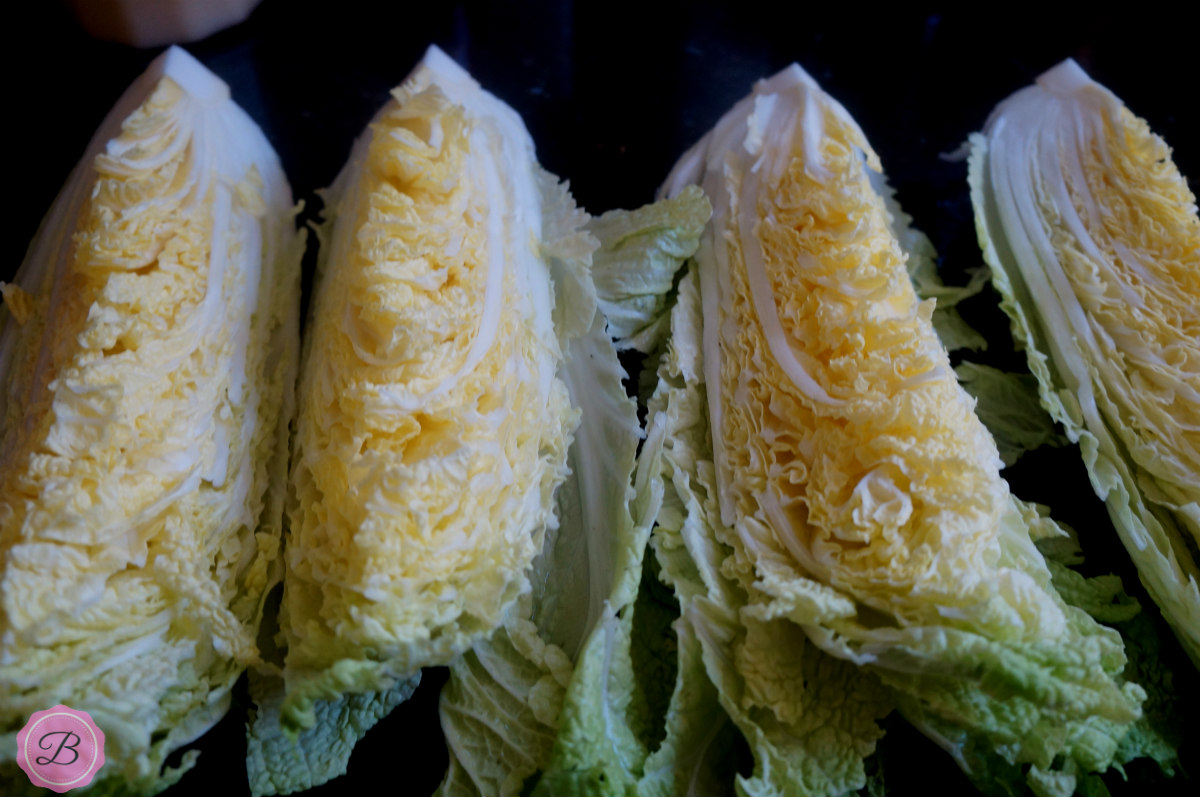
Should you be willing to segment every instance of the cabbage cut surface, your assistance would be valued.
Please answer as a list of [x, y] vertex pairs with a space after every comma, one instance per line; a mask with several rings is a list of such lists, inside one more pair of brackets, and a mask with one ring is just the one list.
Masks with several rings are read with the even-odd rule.
[[299, 242], [294, 232], [290, 190], [274, 152], [255, 124], [230, 100], [228, 87], [182, 50], [172, 49], [155, 61], [116, 104], [46, 217], [0, 309], [0, 693], [0, 758], [7, 773], [15, 771], [15, 735], [31, 713], [61, 703], [88, 711], [107, 737], [100, 789], [124, 793], [160, 791], [194, 763], [193, 753], [176, 769], [161, 772], [166, 755], [206, 731], [225, 713], [234, 681], [258, 656], [255, 639], [266, 592], [278, 578], [287, 428], [298, 353]]

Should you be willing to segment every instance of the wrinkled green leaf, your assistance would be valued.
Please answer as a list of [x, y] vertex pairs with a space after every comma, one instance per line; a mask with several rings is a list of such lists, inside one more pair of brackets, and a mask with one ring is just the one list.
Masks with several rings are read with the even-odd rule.
[[292, 737], [281, 724], [281, 710], [284, 694], [282, 679], [250, 673], [251, 696], [257, 706], [250, 713], [247, 729], [247, 771], [251, 792], [256, 797], [275, 794], [284, 795], [312, 788], [345, 774], [354, 745], [380, 720], [411, 695], [420, 681], [419, 674], [387, 690], [358, 693], [315, 703], [315, 724]]
[[977, 401], [975, 412], [991, 433], [996, 442], [1001, 458], [1006, 466], [1011, 466], [1025, 453], [1046, 445], [1055, 447], [1066, 445], [1068, 441], [1056, 427], [1054, 421], [1040, 404], [1036, 379], [1031, 375], [1006, 372], [986, 365], [965, 361], [955, 368], [960, 383]]
[[[501, 631], [452, 664], [450, 680], [442, 694], [441, 715], [452, 762], [439, 792], [446, 795], [517, 794], [530, 792], [587, 793], [587, 784], [609, 764], [606, 751], [627, 744], [640, 761], [660, 738], [675, 664], [668, 626], [677, 613], [667, 593], [643, 577], [644, 555], [657, 497], [631, 483], [641, 434], [635, 402], [625, 395], [622, 369], [608, 334], [636, 333], [645, 341], [663, 302], [653, 291], [669, 291], [681, 259], [694, 252], [696, 235], [710, 211], [702, 194], [694, 192], [685, 197], [635, 210], [609, 213], [587, 225], [602, 245], [593, 269], [599, 307], [618, 314], [618, 323], [584, 306], [566, 308], [564, 315], [592, 312], [591, 330], [570, 343], [569, 356], [560, 374], [582, 418], [567, 458], [572, 473], [555, 495], [557, 521], [533, 567], [531, 597]], [[561, 303], [572, 303], [571, 280], [557, 275]], [[627, 761], [620, 760], [604, 788], [620, 783]]]
[[602, 242], [593, 259], [593, 276], [600, 299], [599, 306], [608, 321], [610, 334], [619, 340], [618, 348], [633, 348], [644, 353], [652, 351], [666, 328], [666, 301], [680, 265], [695, 252], [701, 233], [711, 214], [711, 207], [700, 188], [693, 186], [678, 195], [632, 211], [613, 210], [591, 220], [586, 228]]

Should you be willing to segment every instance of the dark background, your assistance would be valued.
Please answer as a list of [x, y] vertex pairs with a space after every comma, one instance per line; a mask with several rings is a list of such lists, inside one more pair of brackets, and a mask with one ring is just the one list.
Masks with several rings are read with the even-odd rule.
[[[982, 125], [993, 105], [1065, 57], [1073, 57], [1176, 148], [1174, 159], [1184, 174], [1200, 175], [1200, 116], [1197, 112], [1196, 33], [1185, 20], [1163, 14], [1161, 5], [1141, 4], [1116, 15], [989, 3], [952, 11], [897, 7], [883, 12], [837, 1], [818, 11], [809, 4], [708, 3], [524, 3], [504, 4], [266, 0], [246, 23], [187, 47], [231, 86], [233, 97], [256, 119], [277, 149], [297, 197], [317, 208], [311, 192], [332, 181], [360, 130], [431, 43], [436, 43], [524, 117], [545, 167], [570, 181], [575, 198], [592, 213], [647, 203], [673, 163], [756, 80], [797, 61], [858, 120], [880, 156], [905, 209], [936, 244], [948, 280], [980, 263], [965, 179], [966, 164], [942, 159]], [[0, 278], [10, 278], [51, 201], [111, 104], [158, 52], [91, 41], [57, 2], [29, 3], [22, 23], [8, 23], [2, 53], [8, 134], [3, 170], [8, 211]], [[446, 759], [436, 722], [436, 695], [445, 673], [431, 670], [418, 694], [378, 726], [358, 747], [347, 776], [311, 793], [428, 793], [437, 785]], [[1130, 585], [1137, 581], [1113, 540], [1106, 513], [1089, 489], [1077, 452], [1041, 452], [1005, 473], [1021, 497], [1051, 503], [1058, 517], [1098, 542], [1087, 549], [1093, 569], [1121, 571]], [[945, 755], [898, 722], [891, 722], [894, 741], [885, 766], [890, 791], [901, 794], [972, 791]], [[242, 694], [233, 712], [200, 742], [201, 762], [170, 794], [245, 794]], [[963, 310], [989, 334], [991, 362], [1023, 369], [1022, 356], [1012, 353], [1005, 322], [986, 295]], [[1146, 791], [1125, 786], [1115, 777], [1109, 784], [1115, 794]], [[1195, 670], [1181, 660], [1182, 679], [1195, 681]], [[1165, 657], [1179, 656], [1171, 639]]]

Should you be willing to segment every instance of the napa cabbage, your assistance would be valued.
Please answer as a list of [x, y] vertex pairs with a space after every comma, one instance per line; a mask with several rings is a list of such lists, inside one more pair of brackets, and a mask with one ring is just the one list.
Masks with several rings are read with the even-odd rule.
[[154, 793], [178, 779], [197, 759], [194, 751], [164, 769], [168, 756], [206, 731], [226, 713], [234, 683], [247, 666], [262, 661], [255, 641], [267, 594], [278, 578], [289, 421], [299, 346], [299, 262], [304, 240], [295, 233], [291, 193], [277, 157], [257, 125], [231, 100], [228, 86], [182, 50], [172, 48], [153, 62], [116, 103], [53, 204], [12, 283], [1, 285], [0, 348], [0, 766], [12, 780], [4, 793], [25, 793], [29, 782], [15, 770], [16, 734], [31, 713], [62, 703], [88, 712], [106, 735], [105, 762], [93, 787], [97, 792]]
[[564, 697], [597, 632], [633, 593], [616, 587], [644, 551], [650, 520], [630, 484], [641, 430], [611, 336], [628, 337], [642, 347], [655, 338], [676, 270], [693, 251], [710, 209], [700, 190], [634, 211], [614, 211], [594, 219], [577, 207], [565, 185], [539, 167], [521, 119], [436, 48], [432, 48], [363, 135], [326, 197], [326, 219], [300, 384], [279, 640], [282, 669], [255, 673], [247, 766], [254, 794], [286, 793], [327, 781], [346, 771], [353, 745], [372, 725], [412, 692], [423, 666], [450, 665], [440, 711], [450, 756], [444, 794], [516, 794], [547, 766]]
[[1111, 92], [1089, 78], [1074, 61], [1067, 60], [997, 106], [981, 134], [972, 137], [969, 175], [980, 243], [1018, 342], [1024, 347], [1044, 406], [1078, 446], [1090, 477], [1146, 587], [1193, 660], [1200, 665], [1200, 309], [1200, 225], [1194, 196], [1171, 160], [1169, 148]]
[[669, 195], [696, 184], [713, 200], [714, 217], [678, 293], [639, 465], [666, 488], [652, 543], [664, 577], [680, 601], [679, 647], [694, 639], [715, 696], [753, 751], [753, 771], [736, 779], [739, 794], [844, 794], [866, 785], [865, 761], [883, 734], [877, 721], [895, 707], [989, 791], [1029, 787], [1039, 794], [1071, 794], [1084, 777], [1127, 760], [1122, 743], [1140, 718], [1145, 691], [1123, 678], [1126, 658], [1122, 637], [1058, 593], [1053, 568], [1035, 543], [1067, 535], [1051, 518], [1010, 494], [994, 440], [974, 412], [975, 401], [958, 383], [934, 324], [934, 301], [919, 301], [910, 277], [929, 269], [908, 259], [932, 256], [931, 247], [889, 205], [877, 157], [852, 117], [795, 65], [761, 83], [680, 160], [664, 188]]
[[[557, 372], [567, 339], [579, 331], [554, 317], [571, 309], [556, 300], [545, 246], [560, 245], [582, 256], [595, 246], [578, 228], [584, 219], [555, 181], [537, 167], [531, 140], [516, 113], [489, 94], [439, 50], [433, 49], [369, 126], [325, 200], [330, 212], [303, 358], [292, 463], [281, 631], [286, 647], [284, 719], [309, 726], [314, 699], [389, 687], [425, 666], [445, 664], [498, 627], [519, 596], [530, 590], [528, 570], [554, 520], [552, 494], [566, 476], [566, 454], [579, 417]], [[566, 266], [564, 283], [578, 277]]]

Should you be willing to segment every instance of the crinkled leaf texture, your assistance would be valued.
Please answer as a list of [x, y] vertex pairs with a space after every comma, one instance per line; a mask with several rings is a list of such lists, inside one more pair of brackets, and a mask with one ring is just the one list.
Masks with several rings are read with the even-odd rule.
[[568, 344], [588, 329], [596, 301], [584, 265], [596, 242], [579, 229], [587, 216], [561, 200], [566, 191], [537, 167], [530, 137], [516, 113], [483, 89], [441, 51], [433, 47], [362, 136], [326, 199], [331, 211], [304, 353], [292, 463], [281, 630], [286, 649], [283, 724], [293, 729], [313, 726], [315, 701], [391, 688], [426, 666], [447, 664], [513, 616], [519, 597], [531, 593], [530, 566], [555, 524], [553, 494], [567, 475], [567, 451], [579, 416], [559, 375]]
[[559, 715], [573, 671], [572, 659], [605, 609], [604, 602], [634, 531], [629, 511], [629, 480], [639, 435], [636, 412], [621, 386], [622, 373], [600, 315], [595, 313], [595, 324], [586, 338], [574, 344], [563, 375], [584, 418], [570, 451], [572, 474], [558, 494], [559, 528], [533, 569], [533, 578], [541, 589], [522, 604], [520, 615], [451, 665], [451, 676], [442, 694], [440, 710], [451, 761], [440, 794], [519, 795], [526, 781], [547, 766], [559, 723]]
[[[514, 604], [500, 616], [498, 631], [478, 633], [470, 648], [455, 658], [454, 649], [431, 645], [429, 651], [408, 643], [400, 650], [415, 663], [438, 663], [433, 654], [450, 656], [451, 676], [442, 694], [441, 715], [450, 754], [450, 766], [440, 794], [517, 794], [547, 765], [575, 658], [602, 617], [612, 614], [614, 583], [632, 578], [637, 585], [648, 527], [633, 522], [631, 477], [640, 434], [635, 403], [624, 395], [621, 370], [603, 313], [599, 312], [593, 274], [608, 279], [598, 298], [612, 308], [627, 305], [620, 317], [636, 331], [651, 327], [663, 304], [651, 291], [669, 289], [681, 261], [692, 253], [709, 210], [701, 191], [632, 212], [616, 211], [594, 221], [606, 255], [594, 267], [591, 261], [598, 242], [565, 188], [535, 166], [530, 153], [525, 163], [505, 152], [510, 170], [529, 167], [536, 193], [515, 197], [512, 216], [532, 225], [537, 234], [532, 252], [553, 284], [551, 330], [559, 355], [553, 382], [566, 388], [570, 407], [582, 417], [565, 460], [571, 476], [553, 492], [554, 515], [530, 537], [541, 549]], [[341, 690], [378, 700], [383, 667], [343, 660], [326, 670], [319, 691], [309, 691], [315, 723], [298, 741], [335, 734], [336, 728], [313, 734], [332, 721], [348, 721], [327, 709], [326, 696], [345, 709], [352, 697], [334, 695]], [[449, 111], [438, 97], [415, 93], [433, 70], [437, 85], [465, 79], [433, 51], [399, 94], [398, 122], [412, 127], [411, 117], [420, 117], [422, 132], [447, 131]], [[343, 221], [334, 221], [320, 269], [322, 285], [331, 283], [342, 250]], [[330, 204], [337, 217], [347, 212], [346, 197], [360, 194], [349, 169], [332, 191]], [[298, 712], [289, 718], [286, 703], [282, 720], [285, 726], [308, 719]], [[484, 550], [465, 552], [491, 567]], [[465, 103], [471, 111], [488, 105], [476, 97]], [[506, 396], [498, 410], [520, 402], [520, 396]], [[502, 179], [520, 184], [522, 175], [505, 173]], [[475, 573], [472, 578], [495, 578], [495, 573]], [[316, 305], [316, 324], [327, 310]], [[468, 609], [497, 611], [491, 604]], [[302, 682], [301, 692], [309, 690], [313, 681]], [[404, 138], [406, 134], [391, 130], [391, 138]], [[337, 768], [322, 762], [325, 773]], [[453, 522], [481, 522], [456, 517]], [[386, 263], [369, 267], [378, 273]]]
[[938, 272], [937, 253], [928, 237], [913, 225], [911, 216], [904, 212], [895, 198], [895, 191], [888, 183], [882, 172], [868, 170], [867, 176], [873, 189], [884, 201], [890, 230], [907, 256], [906, 266], [916, 294], [921, 300], [934, 299], [936, 303], [932, 317], [932, 324], [942, 344], [948, 352], [962, 350], [981, 351], [987, 348], [987, 340], [963, 318], [957, 309], [958, 304], [980, 293], [989, 280], [987, 268], [980, 268], [969, 271], [970, 278], [966, 286], [945, 285]]
[[[1005, 372], [990, 366], [964, 360], [955, 369], [959, 382], [977, 401], [975, 411], [993, 437], [1005, 466], [1011, 466], [1025, 453], [1043, 446], [1063, 446], [1069, 441], [1056, 430], [1054, 421], [1040, 405], [1036, 380], [1030, 375]], [[957, 304], [980, 293], [989, 280], [991, 272], [985, 267], [972, 270], [967, 286], [951, 286], [944, 284], [938, 272], [935, 252], [928, 237], [912, 226], [912, 220], [897, 204], [893, 190], [881, 174], [872, 171], [868, 174], [872, 185], [884, 200], [893, 233], [908, 256], [907, 269], [916, 294], [921, 300], [932, 299], [936, 301], [931, 320], [939, 339], [948, 352], [963, 350], [980, 351], [987, 348], [987, 341], [958, 311]]]
[[608, 322], [609, 332], [622, 347], [649, 353], [657, 347], [668, 323], [667, 302], [680, 263], [695, 252], [699, 236], [711, 214], [711, 207], [702, 197], [701, 189], [694, 187], [687, 194], [665, 199], [636, 211], [612, 210], [591, 221], [588, 228], [602, 243], [593, 258], [593, 273], [599, 296], [599, 306]]
[[353, 694], [330, 701], [318, 701], [315, 706], [316, 722], [294, 736], [284, 731], [280, 714], [284, 693], [282, 679], [250, 672], [250, 692], [256, 706], [250, 713], [247, 738], [247, 772], [251, 793], [256, 797], [278, 794], [283, 795], [310, 789], [345, 773], [353, 747], [372, 727], [412, 694], [420, 680], [419, 674], [387, 690]]
[[[696, 494], [695, 506], [659, 517], [658, 550], [688, 554], [677, 567], [664, 559], [664, 573], [685, 572], [700, 587], [690, 601], [677, 582], [683, 614], [704, 646], [707, 673], [755, 755], [755, 775], [737, 783], [742, 793], [844, 793], [864, 786], [863, 760], [881, 734], [875, 722], [893, 701], [907, 719], [951, 753], [966, 772], [983, 782], [994, 755], [1006, 765], [1007, 789], [1021, 789], [1023, 779], [1040, 794], [1070, 792], [1080, 775], [1108, 768], [1139, 713], [1144, 691], [1120, 677], [1126, 661], [1120, 636], [1062, 599], [1033, 540], [1064, 532], [1009, 494], [994, 441], [973, 411], [974, 401], [958, 384], [932, 320], [934, 302], [918, 300], [906, 267], [902, 220], [878, 185], [879, 162], [851, 117], [795, 65], [758, 85], [677, 166], [667, 183], [668, 193], [699, 183], [714, 203], [713, 223], [700, 242], [694, 286], [681, 285], [676, 308], [684, 334], [673, 330], [677, 374], [665, 373], [660, 388], [685, 394], [666, 404], [668, 419], [687, 411], [694, 419], [670, 430], [668, 446], [688, 445], [678, 467], [662, 469], [681, 495]], [[645, 458], [659, 420], [653, 404]]]
[[995, 440], [1002, 460], [1006, 466], [1011, 466], [1025, 453], [1044, 446], [1061, 447], [1068, 442], [1040, 403], [1037, 380], [1031, 375], [1008, 372], [982, 364], [965, 361], [955, 368], [959, 382], [977, 401], [975, 411]]
[[179, 766], [163, 771], [169, 754], [202, 734], [224, 715], [235, 680], [258, 656], [255, 639], [266, 595], [277, 579], [287, 441], [298, 352], [299, 261], [304, 241], [295, 231], [290, 190], [275, 153], [253, 121], [230, 100], [228, 87], [182, 50], [173, 48], [154, 61], [114, 106], [51, 208], [0, 310], [0, 682], [0, 766], [28, 787], [15, 765], [15, 735], [31, 713], [61, 703], [89, 712], [106, 734], [105, 762], [92, 793], [151, 793], [163, 789], [195, 763], [196, 753], [185, 754]]
[[1200, 227], [1194, 197], [1171, 160], [1169, 149], [1109, 91], [1093, 81], [1072, 61], [1066, 61], [998, 105], [981, 135], [972, 136], [969, 178], [979, 240], [1018, 344], [1024, 346], [1044, 406], [1079, 447], [1096, 494], [1105, 501], [1109, 514], [1148, 591], [1196, 664], [1200, 664], [1200, 295]]
[[[692, 767], [675, 767], [677, 779], [655, 794], [722, 794], [731, 790], [732, 762], [720, 760], [732, 749], [726, 737], [732, 723], [741, 731], [755, 756], [753, 775], [736, 779], [739, 795], [829, 795], [853, 793], [866, 783], [863, 763], [881, 734], [875, 722], [892, 708], [876, 678], [816, 649], [797, 626], [783, 619], [762, 619], [746, 614], [747, 595], [724, 568], [731, 549], [722, 541], [704, 379], [701, 331], [703, 326], [697, 269], [694, 265], [681, 283], [671, 318], [670, 342], [659, 370], [660, 381], [648, 409], [647, 439], [639, 459], [639, 480], [661, 483], [665, 491], [652, 542], [664, 579], [675, 589], [682, 615], [676, 626], [679, 643], [679, 681], [674, 702], [682, 719], [679, 755], [690, 755]], [[714, 764], [720, 767], [720, 780], [710, 775], [700, 781], [711, 788], [698, 788], [689, 775]]]
[[[632, 641], [635, 601], [640, 622], [662, 608], [637, 598], [655, 499], [631, 483], [640, 432], [635, 402], [624, 394], [624, 374], [609, 336], [615, 330], [595, 304], [566, 307], [567, 315], [589, 314], [593, 321], [587, 335], [570, 343], [561, 376], [582, 416], [569, 455], [571, 475], [554, 496], [558, 521], [533, 569], [531, 595], [521, 603], [518, 615], [451, 665], [451, 675], [441, 697], [441, 714], [451, 762], [440, 795], [517, 795], [535, 787], [552, 794], [577, 793], [577, 770], [600, 766], [610, 745], [630, 742], [630, 722], [650, 723], [645, 700], [632, 697], [640, 686], [655, 686], [654, 671], [635, 672], [661, 638]], [[629, 273], [667, 291], [682, 260], [692, 254], [708, 213], [708, 203], [698, 189], [681, 198], [632, 211], [613, 211], [587, 225], [606, 255], [591, 264], [600, 307], [616, 307], [628, 298]], [[645, 288], [620, 316], [630, 333], [651, 327], [663, 303]], [[556, 270], [577, 271], [564, 253], [555, 258]]]
[[[994, 438], [1004, 466], [1011, 466], [1025, 453], [1043, 446], [1061, 446], [1069, 442], [1056, 429], [1054, 421], [1039, 404], [1037, 381], [1028, 375], [1005, 372], [987, 365], [965, 360], [954, 368], [960, 383], [977, 401], [975, 411]], [[873, 188], [884, 200], [892, 231], [907, 255], [907, 269], [916, 294], [922, 300], [932, 299], [936, 301], [931, 320], [939, 339], [948, 352], [964, 350], [975, 352], [987, 349], [987, 341], [959, 312], [957, 305], [981, 292], [990, 279], [990, 271], [985, 267], [970, 270], [968, 283], [963, 286], [945, 285], [938, 272], [936, 253], [927, 237], [913, 226], [911, 217], [904, 213], [895, 199], [895, 193], [882, 174], [872, 171], [868, 175]]]

